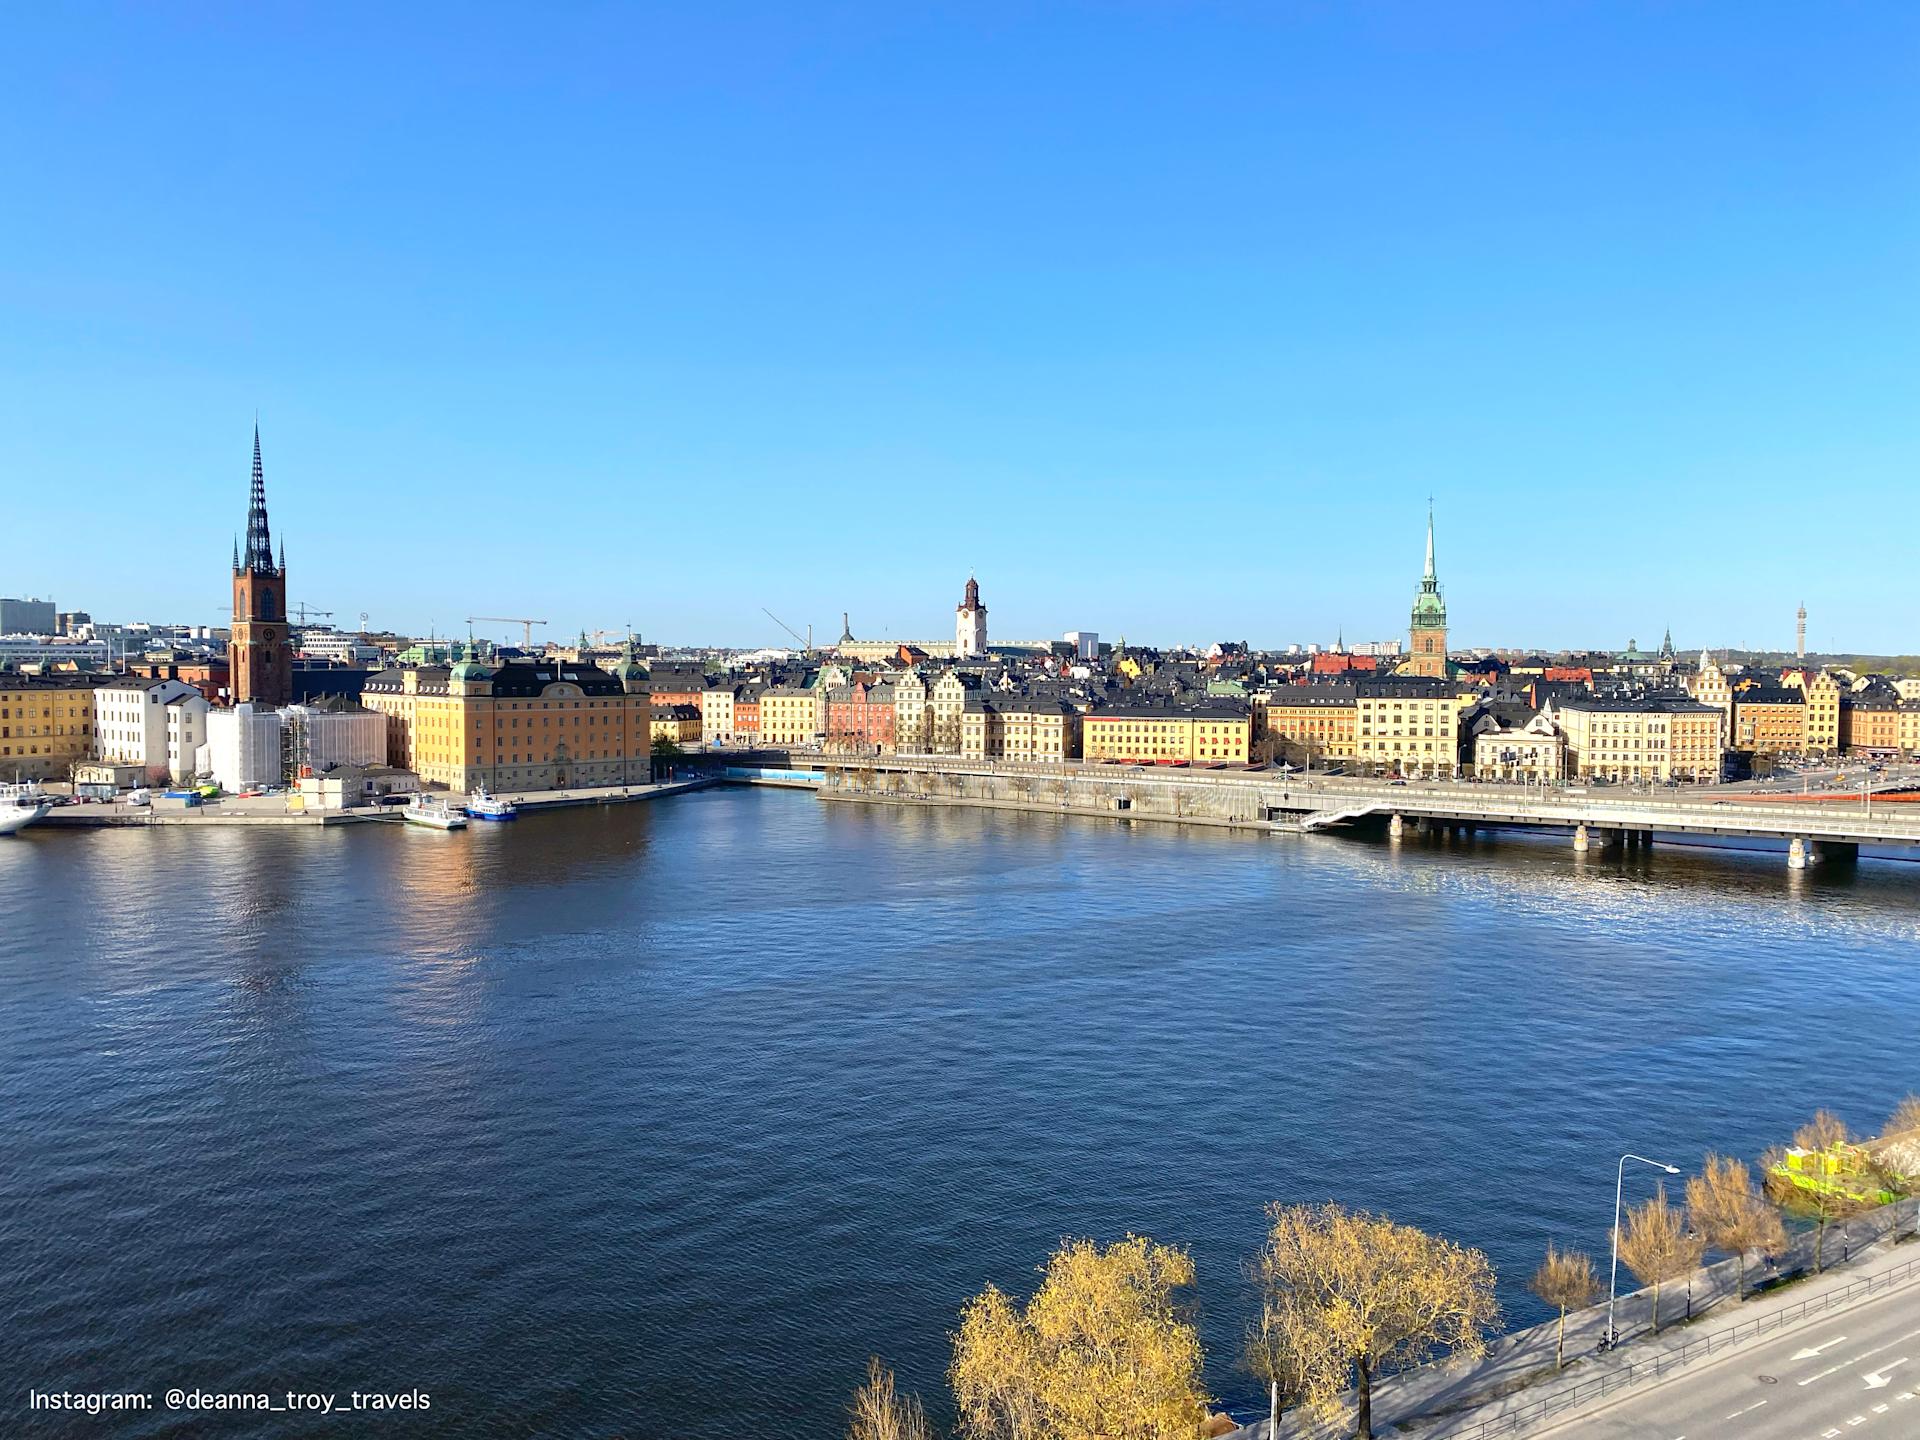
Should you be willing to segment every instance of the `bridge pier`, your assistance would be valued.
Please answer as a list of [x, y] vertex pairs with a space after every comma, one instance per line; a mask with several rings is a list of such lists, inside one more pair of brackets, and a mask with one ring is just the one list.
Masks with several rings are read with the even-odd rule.
[[1388, 830], [1390, 838], [1397, 840], [1402, 839], [1404, 828], [1404, 819], [1400, 813], [1393, 813], [1390, 818]]
[[1590, 843], [1588, 828], [1585, 824], [1579, 824], [1574, 828], [1572, 843], [1575, 854], [1583, 854], [1588, 851]]
[[1792, 870], [1801, 870], [1807, 868], [1809, 861], [1809, 845], [1800, 837], [1794, 837], [1790, 843], [1787, 861], [1788, 868]]

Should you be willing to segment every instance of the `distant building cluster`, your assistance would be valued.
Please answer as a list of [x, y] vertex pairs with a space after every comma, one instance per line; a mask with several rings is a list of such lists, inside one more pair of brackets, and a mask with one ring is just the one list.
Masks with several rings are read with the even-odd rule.
[[[949, 641], [860, 641], [847, 622], [831, 648], [675, 655], [583, 634], [577, 645], [533, 644], [527, 619], [521, 645], [375, 634], [332, 626], [330, 613], [290, 603], [285, 547], [273, 545], [257, 426], [244, 537], [233, 542], [230, 625], [107, 625], [43, 599], [0, 599], [0, 779], [64, 780], [91, 768], [134, 783], [210, 781], [230, 790], [311, 783], [344, 796], [413, 783], [504, 791], [640, 783], [665, 756], [696, 750], [767, 749], [1222, 768], [1276, 763], [1359, 773], [1517, 781], [1708, 782], [1773, 759], [1920, 755], [1920, 683], [1794, 661], [1771, 668], [1708, 653], [1682, 665], [1669, 635], [1655, 652], [1459, 654], [1450, 649], [1431, 507], [1406, 639], [1260, 652], [1239, 641], [1172, 651], [1105, 643], [1094, 630], [1069, 630], [1060, 641], [992, 645], [978, 578], [966, 578]], [[1796, 615], [1796, 650], [1804, 657], [1805, 606]]]

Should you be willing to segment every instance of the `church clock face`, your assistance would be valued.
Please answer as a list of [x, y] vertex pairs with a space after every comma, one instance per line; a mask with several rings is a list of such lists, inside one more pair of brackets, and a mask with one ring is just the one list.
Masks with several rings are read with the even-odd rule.
[[271, 627], [265, 627], [261, 633], [261, 641], [264, 645], [270, 646], [274, 643], [275, 635]]

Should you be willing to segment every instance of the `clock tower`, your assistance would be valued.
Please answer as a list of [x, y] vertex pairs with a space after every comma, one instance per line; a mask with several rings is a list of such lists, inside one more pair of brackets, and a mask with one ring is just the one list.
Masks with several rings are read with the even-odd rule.
[[233, 702], [278, 706], [291, 702], [291, 649], [288, 637], [284, 541], [278, 563], [273, 556], [266, 503], [259, 433], [256, 424], [245, 552], [236, 539], [234, 548], [232, 622], [229, 646], [230, 691]]
[[1399, 669], [1402, 674], [1443, 679], [1448, 676], [1446, 607], [1439, 588], [1435, 567], [1433, 516], [1430, 502], [1427, 532], [1425, 573], [1412, 607], [1410, 628], [1411, 660]]

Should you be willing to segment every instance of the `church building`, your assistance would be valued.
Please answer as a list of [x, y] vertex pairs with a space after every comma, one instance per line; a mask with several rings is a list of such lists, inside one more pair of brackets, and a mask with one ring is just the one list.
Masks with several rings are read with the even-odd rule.
[[233, 606], [229, 650], [231, 701], [276, 706], [292, 702], [292, 652], [287, 627], [287, 591], [284, 542], [277, 563], [273, 554], [265, 498], [259, 432], [256, 423], [245, 553], [235, 539], [232, 575]]
[[1447, 644], [1447, 619], [1445, 603], [1440, 591], [1436, 575], [1432, 508], [1430, 507], [1427, 531], [1425, 573], [1412, 608], [1410, 629], [1411, 659], [1399, 668], [1399, 674], [1445, 679], [1449, 674]]

